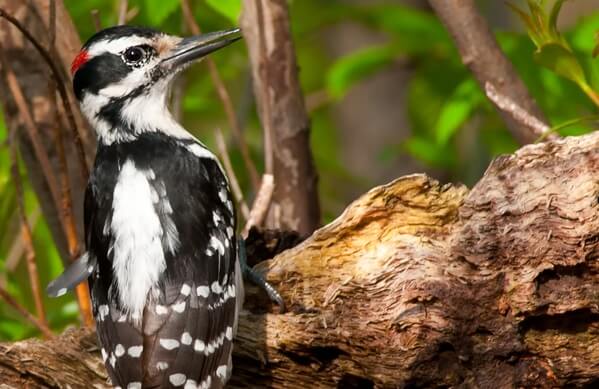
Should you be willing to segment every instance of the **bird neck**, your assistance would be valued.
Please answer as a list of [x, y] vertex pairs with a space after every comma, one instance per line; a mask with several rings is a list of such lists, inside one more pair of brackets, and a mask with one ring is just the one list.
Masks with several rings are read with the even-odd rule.
[[107, 145], [122, 142], [132, 142], [144, 133], [158, 132], [179, 139], [193, 139], [192, 135], [179, 124], [172, 115], [167, 106], [167, 92], [150, 90], [136, 96], [110, 97], [99, 94], [85, 94], [81, 105], [83, 112], [96, 132], [100, 144]]

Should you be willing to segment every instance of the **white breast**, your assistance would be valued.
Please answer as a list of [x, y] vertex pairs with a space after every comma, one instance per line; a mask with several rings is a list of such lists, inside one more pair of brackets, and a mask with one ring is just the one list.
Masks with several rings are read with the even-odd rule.
[[[119, 294], [120, 302], [127, 313], [133, 318], [139, 318], [147, 301], [148, 295], [156, 286], [160, 276], [166, 268], [165, 256], [162, 243], [164, 230], [156, 210], [155, 204], [160, 198], [150, 182], [155, 178], [152, 170], [137, 169], [133, 161], [127, 160], [122, 167], [114, 190], [113, 203], [113, 212], [109, 230], [112, 237], [113, 269]], [[168, 235], [177, 235], [176, 230], [172, 231], [173, 226], [169, 226]]]

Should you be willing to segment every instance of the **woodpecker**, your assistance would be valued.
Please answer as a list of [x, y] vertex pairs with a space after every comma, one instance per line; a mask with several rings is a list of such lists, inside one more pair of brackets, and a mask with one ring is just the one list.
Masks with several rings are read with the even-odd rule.
[[222, 388], [230, 377], [232, 344], [243, 295], [241, 273], [237, 256], [236, 215], [226, 176], [214, 154], [175, 120], [167, 108], [169, 88], [176, 74], [193, 62], [240, 39], [239, 29], [181, 38], [147, 28], [128, 26], [117, 26], [100, 31], [88, 40], [72, 63], [73, 87], [82, 111], [97, 133], [98, 145], [96, 159], [85, 193], [84, 214], [86, 253], [52, 286], [59, 296], [88, 276], [101, 353], [113, 385], [122, 389], [170, 387], [199, 388]]

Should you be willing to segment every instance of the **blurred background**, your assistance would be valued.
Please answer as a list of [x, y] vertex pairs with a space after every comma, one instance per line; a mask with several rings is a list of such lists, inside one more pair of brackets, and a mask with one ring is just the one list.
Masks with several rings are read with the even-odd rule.
[[[323, 223], [332, 220], [355, 198], [369, 189], [406, 174], [424, 172], [444, 182], [461, 182], [471, 186], [477, 182], [492, 159], [500, 154], [512, 152], [519, 147], [462, 62], [448, 33], [424, 0], [289, 0], [291, 22], [299, 64], [300, 78], [312, 124], [311, 143], [319, 178], [319, 192]], [[491, 26], [502, 48], [514, 65], [552, 125], [596, 114], [598, 109], [577, 85], [540, 66], [533, 58], [535, 48], [521, 19], [502, 1], [480, 0], [478, 6]], [[0, 111], [0, 284], [19, 304], [30, 312], [35, 310], [25, 258], [26, 248], [22, 238], [15, 186], [11, 177], [7, 126]], [[173, 109], [186, 128], [211, 147], [215, 148], [214, 129], [220, 127], [225, 133], [234, 168], [247, 198], [252, 197], [249, 179], [240, 153], [232, 140], [225, 113], [204, 65], [196, 65], [182, 76], [173, 98]], [[262, 132], [256, 113], [245, 45], [237, 44], [213, 56], [231, 96], [254, 162], [262, 170]], [[558, 26], [585, 70], [590, 84], [596, 87], [599, 82], [599, 68], [590, 53], [596, 46], [595, 35], [599, 28], [599, 0], [577, 0], [564, 3]], [[25, 169], [21, 163], [25, 209], [32, 232], [36, 260], [42, 288], [63, 271], [63, 263]], [[131, 0], [129, 4], [128, 23], [155, 27], [168, 33], [182, 35], [189, 34], [183, 19], [179, 0]], [[103, 28], [117, 23], [120, 2], [115, 0], [69, 1], [64, 2], [84, 42], [96, 31], [98, 20]], [[239, 0], [194, 0], [192, 4], [195, 18], [205, 32], [236, 26]], [[55, 331], [79, 322], [79, 310], [73, 294], [57, 299], [43, 299], [49, 326]], [[38, 329], [24, 320], [22, 315], [0, 299], [0, 340], [15, 340], [38, 335]], [[596, 122], [577, 122], [559, 132], [563, 135], [579, 135], [596, 129]], [[91, 16], [92, 10], [97, 10], [97, 19]], [[515, 2], [525, 7], [525, 1]]]

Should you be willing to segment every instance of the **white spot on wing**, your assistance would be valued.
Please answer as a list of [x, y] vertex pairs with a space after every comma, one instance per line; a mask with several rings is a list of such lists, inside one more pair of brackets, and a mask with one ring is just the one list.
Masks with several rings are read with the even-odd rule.
[[156, 305], [155, 309], [157, 314], [159, 315], [163, 315], [168, 313], [168, 308], [164, 306], [160, 305]]
[[201, 340], [200, 339], [196, 339], [194, 343], [194, 349], [195, 351], [200, 352], [204, 351], [206, 347], [205, 343]]
[[174, 373], [176, 374], [171, 374], [169, 377], [169, 382], [174, 386], [181, 386], [184, 384], [186, 380], [186, 376], [184, 374], [178, 373]]
[[227, 365], [220, 365], [216, 370], [216, 374], [223, 382], [226, 380], [227, 376]]
[[141, 389], [142, 387], [142, 386], [141, 382], [132, 382], [127, 385], [127, 389]]
[[190, 294], [191, 288], [188, 284], [183, 284], [181, 288], [181, 294], [185, 296], [188, 296]]
[[168, 350], [172, 350], [178, 347], [179, 347], [179, 341], [178, 341], [175, 339], [160, 339], [159, 342], [162, 347]]
[[104, 304], [99, 306], [98, 310], [100, 317], [100, 319], [102, 322], [109, 313], [109, 306]]
[[233, 331], [232, 327], [228, 326], [226, 329], [225, 335], [227, 340], [231, 341], [233, 337]]
[[102, 358], [103, 362], [107, 362], [106, 361], [108, 357], [106, 350], [103, 347], [101, 350]]
[[216, 236], [212, 236], [209, 243], [210, 247], [214, 248], [217, 252], [218, 251], [221, 256], [225, 255], [224, 254], [225, 249], [223, 244]]
[[67, 292], [67, 288], [62, 287], [64, 288], [59, 289], [56, 294], [56, 297], [59, 297], [65, 295]]
[[176, 313], [181, 313], [185, 310], [186, 304], [186, 302], [184, 301], [181, 302], [176, 304], [173, 304], [172, 307], [173, 311], [178, 312]]
[[158, 370], [163, 371], [167, 369], [168, 369], [169, 365], [167, 362], [161, 361], [162, 362], [157, 362], [156, 367]]
[[200, 297], [207, 298], [210, 293], [210, 288], [207, 286], [198, 286], [196, 292], [197, 292], [197, 296]]
[[192, 338], [189, 332], [184, 332], [181, 337], [181, 343], [185, 345], [191, 345], [192, 341]]
[[128, 348], [128, 355], [134, 358], [138, 358], [141, 354], [143, 350], [143, 346], [139, 345], [140, 346], [132, 346]]
[[197, 389], [198, 387], [198, 386], [195, 380], [189, 379], [185, 382], [185, 384], [184, 389]]
[[115, 353], [116, 357], [120, 357], [124, 355], [125, 354], [125, 350], [122, 344], [117, 344], [117, 346], [115, 348]]
[[218, 281], [214, 281], [211, 285], [211, 289], [213, 293], [217, 293], [218, 294], [222, 292], [222, 288]]

